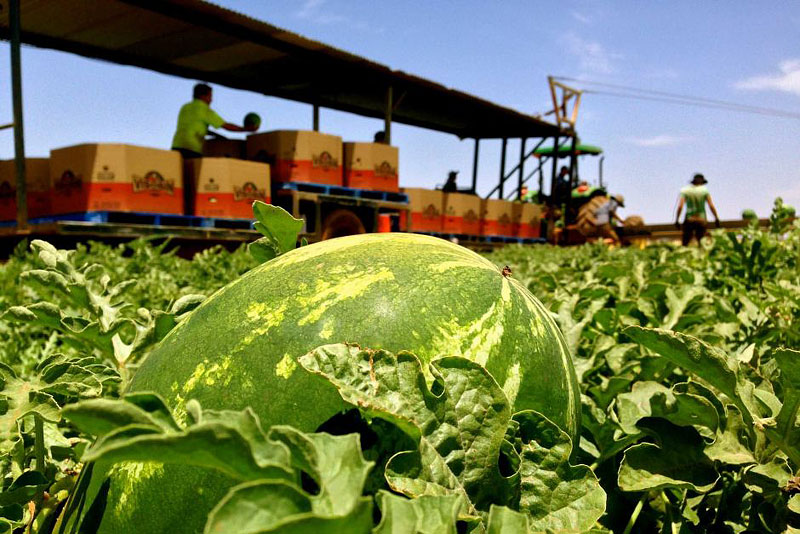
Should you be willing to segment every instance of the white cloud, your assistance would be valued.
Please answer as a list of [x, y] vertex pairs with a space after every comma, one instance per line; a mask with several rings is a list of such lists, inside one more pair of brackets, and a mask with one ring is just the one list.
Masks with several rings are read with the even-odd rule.
[[638, 146], [645, 147], [660, 147], [673, 146], [685, 143], [692, 139], [689, 137], [663, 134], [647, 138], [632, 138], [628, 139], [629, 142]]
[[609, 51], [600, 43], [596, 41], [591, 41], [584, 39], [572, 31], [563, 38], [569, 52], [578, 58], [580, 69], [586, 73], [595, 74], [613, 74], [616, 70], [615, 62], [623, 57], [621, 54]]
[[352, 29], [368, 32], [377, 33], [383, 33], [384, 29], [381, 27], [372, 26], [366, 22], [361, 20], [356, 20], [347, 16], [337, 13], [337, 9], [333, 8], [329, 5], [326, 6], [328, 0], [305, 0], [297, 11], [294, 13], [295, 17], [306, 20], [319, 25], [327, 25], [340, 24]]
[[302, 4], [300, 8], [295, 14], [296, 17], [312, 21], [319, 24], [331, 24], [346, 21], [345, 17], [341, 15], [333, 13], [325, 13], [323, 8], [326, 0], [306, 0]]
[[586, 14], [576, 10], [571, 10], [570, 14], [574, 19], [583, 24], [589, 25], [593, 23], [593, 18]]
[[779, 63], [779, 73], [751, 77], [735, 83], [734, 86], [739, 89], [762, 91], [767, 90], [787, 92], [800, 96], [800, 59], [787, 59]]

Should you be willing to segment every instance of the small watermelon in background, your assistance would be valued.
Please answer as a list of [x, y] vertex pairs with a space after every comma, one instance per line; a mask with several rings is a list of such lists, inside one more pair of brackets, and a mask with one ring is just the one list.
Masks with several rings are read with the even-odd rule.
[[243, 123], [246, 128], [253, 127], [257, 130], [260, 128], [261, 122], [261, 118], [257, 113], [251, 112], [245, 115]]
[[[347, 407], [330, 384], [300, 368], [295, 359], [322, 344], [352, 341], [366, 347], [412, 351], [425, 363], [444, 355], [463, 355], [484, 365], [514, 403], [514, 410], [536, 409], [566, 430], [575, 442], [579, 433], [580, 409], [579, 388], [566, 343], [548, 311], [509, 271], [500, 269], [474, 252], [438, 238], [412, 234], [387, 233], [345, 237], [298, 248], [260, 265], [209, 298], [164, 339], [137, 371], [130, 391], [155, 391], [164, 397], [180, 418], [189, 399], [197, 399], [206, 408], [240, 410], [250, 405], [265, 427], [286, 423], [310, 432]], [[235, 482], [219, 474], [183, 466], [129, 463], [112, 467], [101, 462], [95, 466], [87, 502], [91, 502], [110, 472], [110, 489], [99, 533], [200, 532], [211, 509]]]

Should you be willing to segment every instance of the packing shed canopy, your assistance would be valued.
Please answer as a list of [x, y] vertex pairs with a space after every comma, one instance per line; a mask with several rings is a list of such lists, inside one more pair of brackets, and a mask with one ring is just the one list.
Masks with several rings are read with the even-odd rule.
[[[385, 118], [387, 106], [387, 87], [392, 86], [393, 121], [454, 134], [462, 138], [513, 138], [564, 135], [557, 126], [540, 119], [339, 50], [213, 4], [197, 0], [19, 0], [21, 4], [21, 41], [27, 44], [70, 52], [91, 58], [140, 67], [164, 73], [307, 103], [376, 118]], [[0, 37], [7, 40], [10, 34], [7, 1], [0, 14]]]

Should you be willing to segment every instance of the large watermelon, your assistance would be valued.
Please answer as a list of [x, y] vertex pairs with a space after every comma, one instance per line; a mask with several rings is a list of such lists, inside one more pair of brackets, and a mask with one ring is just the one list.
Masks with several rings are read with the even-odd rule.
[[[158, 391], [181, 414], [187, 400], [197, 398], [204, 407], [234, 409], [252, 406], [265, 426], [287, 423], [309, 432], [346, 407], [330, 385], [299, 368], [295, 358], [320, 345], [337, 342], [355, 342], [367, 347], [412, 351], [425, 362], [442, 355], [461, 355], [484, 364], [513, 401], [516, 409], [537, 409], [576, 437], [578, 432], [580, 401], [574, 370], [563, 338], [546, 309], [512, 276], [506, 276], [489, 261], [462, 247], [437, 238], [410, 234], [373, 234], [340, 238], [297, 249], [258, 267], [211, 296], [189, 318], [170, 333], [143, 364], [132, 381], [131, 391]], [[217, 473], [153, 464], [96, 465], [90, 496], [111, 472], [111, 487], [100, 532], [149, 534], [201, 532], [207, 513], [233, 483]]]

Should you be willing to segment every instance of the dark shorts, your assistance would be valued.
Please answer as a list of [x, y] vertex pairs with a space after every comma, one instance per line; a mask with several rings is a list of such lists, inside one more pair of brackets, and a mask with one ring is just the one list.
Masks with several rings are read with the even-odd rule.
[[194, 215], [195, 199], [195, 186], [193, 176], [191, 160], [203, 157], [203, 155], [188, 149], [174, 147], [171, 149], [180, 153], [183, 159], [183, 184], [184, 206], [184, 214], [189, 215]]
[[693, 237], [697, 239], [698, 243], [706, 235], [706, 225], [705, 221], [699, 220], [687, 220], [683, 223], [682, 232], [682, 244], [685, 246], [689, 244]]
[[178, 151], [184, 159], [191, 159], [200, 158], [204, 156], [202, 154], [188, 149], [182, 148], [177, 148], [173, 147], [172, 150]]

